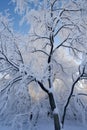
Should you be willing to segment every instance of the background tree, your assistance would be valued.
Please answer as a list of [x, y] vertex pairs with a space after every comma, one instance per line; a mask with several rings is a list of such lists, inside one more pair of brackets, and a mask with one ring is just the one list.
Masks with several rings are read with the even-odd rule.
[[[22, 50], [23, 46], [19, 46], [19, 40], [18, 38], [10, 28], [7, 23], [1, 22], [1, 59], [1, 68], [4, 67], [4, 68], [1, 72], [3, 76], [4, 72], [9, 77], [6, 81], [5, 76], [4, 79], [5, 83], [1, 86], [1, 96], [4, 101], [1, 105], [1, 116], [4, 120], [3, 113], [3, 106], [7, 109], [9, 99], [12, 99], [8, 96], [10, 95], [11, 97], [12, 93], [14, 93], [18, 95], [20, 95], [20, 97], [24, 97], [23, 102], [26, 105], [26, 109], [21, 112], [18, 111], [17, 114], [23, 116], [27, 118], [30, 115], [30, 119], [32, 118], [30, 114], [29, 114], [31, 101], [30, 97], [28, 95], [28, 91], [27, 86], [32, 82], [34, 82], [36, 86], [40, 86], [40, 87], [48, 96], [51, 109], [54, 121], [55, 130], [60, 130], [61, 114], [62, 116], [63, 111], [59, 113], [59, 105], [55, 102], [57, 102], [55, 90], [54, 83], [56, 79], [57, 79], [60, 84], [60, 80], [67, 88], [67, 89], [71, 89], [72, 81], [71, 82], [72, 74], [77, 71], [78, 71], [78, 68], [81, 55], [86, 49], [85, 45], [84, 40], [83, 40], [86, 35], [84, 35], [85, 26], [83, 26], [83, 22], [84, 22], [81, 17], [82, 11], [82, 4], [84, 4], [84, 1], [80, 3], [77, 1], [72, 0], [66, 1], [55, 0], [49, 1], [44, 0], [42, 1], [34, 1], [32, 0], [29, 2], [25, 0], [15, 0], [12, 2], [16, 2], [16, 7], [15, 11], [16, 11], [23, 16], [22, 19], [21, 23], [22, 23], [26, 21], [30, 24], [29, 36], [23, 38], [25, 38], [27, 42], [24, 46], [27, 45], [27, 47], [26, 52]], [[16, 104], [17, 99], [15, 99], [15, 107], [13, 108], [16, 108], [17, 102]], [[69, 93], [69, 90], [67, 95], [66, 93], [66, 101]], [[23, 44], [22, 40], [20, 40], [21, 44]], [[21, 122], [20, 123], [20, 127], [22, 127]], [[6, 20], [10, 20], [7, 17]], [[77, 62], [76, 59], [80, 59]], [[67, 77], [69, 80], [66, 81]], [[6, 34], [6, 37], [3, 36]], [[15, 118], [14, 122], [17, 119]], [[59, 87], [58, 85], [58, 89], [59, 91]], [[24, 91], [25, 89], [26, 87], [26, 91]], [[33, 4], [33, 6], [30, 5]], [[2, 14], [1, 17], [3, 17]], [[12, 102], [11, 100], [10, 103]], [[19, 105], [21, 104], [20, 102]], [[57, 108], [58, 105], [58, 110]], [[7, 113], [8, 115], [8, 110]]]

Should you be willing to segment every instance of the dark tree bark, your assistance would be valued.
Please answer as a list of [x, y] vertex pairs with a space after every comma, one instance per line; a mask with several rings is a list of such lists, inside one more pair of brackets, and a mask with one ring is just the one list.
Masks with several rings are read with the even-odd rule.
[[61, 123], [62, 121], [62, 126], [64, 126], [64, 124], [66, 113], [67, 108], [70, 102], [71, 98], [73, 94], [74, 89], [76, 84], [81, 78], [81, 76], [82, 78], [85, 70], [85, 66], [83, 69], [83, 71], [80, 75], [74, 82], [72, 86], [71, 90], [66, 103], [64, 107], [64, 111], [63, 114], [62, 119]]
[[54, 98], [53, 93], [50, 92], [49, 94], [49, 92], [44, 86], [41, 82], [37, 81], [40, 86], [42, 89], [44, 91], [48, 94], [50, 106], [52, 111], [54, 122], [54, 126], [55, 130], [60, 130], [61, 129], [60, 124], [59, 117], [58, 113], [54, 113], [54, 109], [56, 108], [56, 104]]
[[54, 126], [55, 130], [60, 130], [61, 129], [60, 124], [59, 117], [58, 113], [54, 113], [54, 108], [55, 110], [56, 106], [53, 94], [51, 93], [48, 94], [49, 98], [50, 106], [53, 114], [54, 122]]

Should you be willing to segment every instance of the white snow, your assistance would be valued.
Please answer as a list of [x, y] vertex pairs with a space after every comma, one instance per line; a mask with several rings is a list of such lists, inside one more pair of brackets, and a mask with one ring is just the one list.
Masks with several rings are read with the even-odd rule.
[[[34, 130], [54, 130], [53, 120], [47, 119], [49, 120], [42, 118], [44, 119], [39, 119], [39, 123], [38, 121], [36, 128], [35, 126]], [[78, 123], [74, 121], [75, 122], [71, 121], [66, 121], [64, 126], [65, 127], [60, 130], [87, 130], [87, 126], [82, 125], [82, 123]], [[13, 130], [9, 127], [1, 127], [0, 125], [0, 130]], [[24, 130], [24, 129], [23, 128], [23, 130]]]
[[61, 130], [87, 130], [87, 126], [83, 125], [83, 123], [79, 123], [76, 121], [72, 122], [74, 121], [66, 121], [65, 124], [64, 128]]
[[9, 127], [4, 127], [0, 126], [0, 130], [11, 130], [11, 128]]

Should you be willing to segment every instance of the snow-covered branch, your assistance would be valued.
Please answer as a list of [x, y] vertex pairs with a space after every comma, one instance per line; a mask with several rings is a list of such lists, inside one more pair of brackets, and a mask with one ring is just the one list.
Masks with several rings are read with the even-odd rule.
[[81, 78], [81, 76], [82, 78], [85, 70], [85, 67], [84, 67], [81, 74], [79, 75], [72, 85], [72, 87], [69, 95], [66, 103], [64, 107], [63, 115], [62, 118], [62, 122], [61, 120], [62, 124], [63, 126], [64, 124], [66, 114], [66, 110], [68, 106], [73, 93], [74, 89], [74, 88], [76, 84]]

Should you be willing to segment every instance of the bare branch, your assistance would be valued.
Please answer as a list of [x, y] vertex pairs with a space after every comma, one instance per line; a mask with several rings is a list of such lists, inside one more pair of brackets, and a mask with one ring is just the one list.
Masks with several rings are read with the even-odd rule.
[[42, 50], [38, 50], [34, 49], [32, 52], [32, 53], [37, 52], [41, 52], [48, 56], [50, 55], [46, 52]]
[[47, 46], [51, 46], [50, 43], [46, 43], [43, 48], [44, 50]]
[[45, 91], [48, 95], [49, 93], [49, 92], [44, 86], [41, 82], [36, 80], [39, 85], [43, 91]]
[[43, 83], [32, 76], [27, 77], [30, 79], [31, 79], [28, 84], [29, 84], [34, 81], [34, 82], [38, 83], [42, 90], [46, 92], [48, 95], [49, 91], [44, 87]]
[[[7, 61], [9, 63], [15, 68], [18, 70], [19, 70], [18, 65], [9, 59], [7, 57], [4, 52], [2, 45], [3, 43], [2, 42], [2, 38], [1, 40], [1, 47], [2, 51], [0, 51], [1, 53], [4, 57], [3, 59]], [[22, 63], [23, 63], [23, 59], [20, 51], [16, 43], [15, 42], [12, 44], [15, 44], [17, 50], [16, 53], [18, 53], [20, 57]], [[8, 30], [12, 37], [13, 39], [14, 37], [12, 31], [10, 30], [8, 26], [5, 25], [3, 21], [2, 22], [3, 26]], [[6, 37], [7, 37], [7, 36], [6, 35]], [[15, 40], [15, 39], [14, 38], [14, 40]]]
[[71, 46], [66, 45], [62, 45], [62, 47], [71, 48], [69, 49], [76, 50], [78, 52], [82, 53], [82, 51], [74, 47], [74, 48]]
[[14, 62], [8, 59], [7, 57], [4, 53], [0, 51], [0, 53], [5, 57], [1, 57], [1, 59], [5, 60], [7, 62], [15, 68], [15, 69], [19, 71], [19, 69], [18, 65], [14, 63]]
[[35, 41], [39, 39], [45, 39], [49, 40], [49, 37], [37, 35], [34, 31], [34, 35], [30, 35], [30, 37], [36, 37], [31, 40], [31, 41]]
[[59, 47], [63, 46], [64, 43], [68, 40], [69, 36], [69, 34], [66, 39], [60, 44], [53, 50], [53, 54]]
[[[3, 60], [9, 63], [10, 65], [13, 66], [16, 70], [19, 70], [19, 67], [18, 67], [19, 66], [8, 58], [4, 52], [4, 50], [2, 45], [3, 43], [1, 43], [1, 49], [0, 52], [2, 54], [3, 57], [0, 57], [0, 60]], [[19, 50], [20, 58], [23, 58], [21, 57], [21, 54]], [[19, 49], [17, 48], [17, 49]], [[16, 44], [15, 44], [16, 45]], [[16, 46], [17, 47], [17, 46]], [[22, 60], [22, 59], [21, 60]]]
[[54, 35], [54, 38], [57, 34], [58, 36], [58, 34], [62, 29], [66, 28], [71, 30], [70, 26], [71, 27], [75, 27], [74, 26], [73, 24], [65, 24], [61, 26]]
[[74, 89], [74, 88], [76, 84], [81, 78], [83, 76], [85, 69], [85, 65], [82, 72], [74, 82], [72, 86], [71, 90], [66, 103], [64, 107], [63, 115], [62, 118], [62, 122], [61, 120], [62, 124], [63, 126], [64, 124], [65, 117], [66, 113], [66, 110], [68, 106], [73, 93]]
[[63, 66], [54, 59], [52, 59], [56, 64], [58, 67], [59, 65], [63, 73], [64, 72], [65, 73]]
[[52, 4], [53, 7], [54, 5], [55, 4], [57, 0], [54, 0]]
[[[76, 95], [80, 96], [87, 96], [87, 93], [79, 93]], [[72, 95], [72, 97], [75, 96], [75, 95]]]
[[23, 63], [24, 63], [22, 55], [16, 43], [14, 43], [17, 49], [16, 53], [19, 54], [21, 60], [19, 60]]
[[13, 34], [11, 30], [10, 30], [8, 26], [5, 25], [3, 21], [1, 22], [5, 28], [6, 29], [7, 29], [9, 33], [13, 36]]
[[1, 93], [7, 89], [7, 93], [9, 91], [13, 84], [17, 82], [18, 81], [22, 80], [22, 76], [21, 75], [13, 79], [7, 84], [5, 88], [1, 89], [0, 92]]
[[83, 10], [81, 9], [67, 9], [63, 8], [59, 8], [57, 9], [52, 10], [55, 11], [61, 11], [60, 15], [61, 17], [63, 13], [66, 12], [79, 12]]

